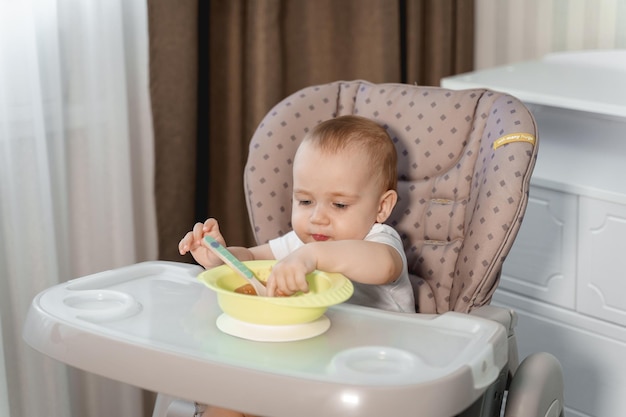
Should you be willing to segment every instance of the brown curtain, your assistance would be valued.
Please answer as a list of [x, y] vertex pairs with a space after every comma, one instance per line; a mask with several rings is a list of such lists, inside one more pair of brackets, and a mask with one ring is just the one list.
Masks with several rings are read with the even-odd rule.
[[216, 216], [229, 245], [253, 245], [243, 193], [242, 176], [250, 137], [265, 114], [281, 99], [303, 87], [338, 80], [364, 79], [373, 82], [398, 82], [437, 85], [442, 77], [473, 70], [474, 0], [182, 0], [149, 0], [148, 5], [150, 41], [150, 76], [156, 147], [156, 190], [160, 259], [183, 261], [177, 251], [177, 243], [196, 221]]

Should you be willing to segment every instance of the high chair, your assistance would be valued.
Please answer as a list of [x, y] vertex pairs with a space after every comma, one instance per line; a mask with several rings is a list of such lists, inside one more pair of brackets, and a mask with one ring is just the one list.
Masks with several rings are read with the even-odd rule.
[[[388, 221], [403, 237], [419, 315], [386, 312], [345, 304], [327, 310], [332, 325], [327, 334], [296, 342], [270, 343], [240, 341], [215, 329], [214, 321], [219, 313], [212, 294], [192, 280], [200, 268], [178, 263], [146, 263], [75, 280], [42, 293], [33, 302], [23, 336], [33, 347], [70, 365], [159, 392], [153, 417], [194, 415], [194, 400], [269, 416], [501, 416], [530, 417], [563, 416], [563, 384], [560, 363], [548, 353], [536, 353], [518, 364], [515, 336], [516, 315], [512, 310], [488, 305], [498, 283], [501, 268], [521, 224], [528, 197], [529, 182], [537, 155], [537, 130], [532, 115], [520, 101], [506, 94], [482, 89], [458, 91], [401, 84], [375, 84], [360, 80], [335, 82], [306, 88], [284, 99], [267, 114], [253, 136], [243, 179], [248, 210], [257, 243], [265, 242], [290, 230], [291, 194], [291, 166], [297, 146], [305, 133], [320, 121], [353, 113], [376, 121], [388, 130], [398, 151], [399, 202]], [[81, 301], [96, 303], [104, 297], [89, 299], [89, 291], [105, 291], [104, 299], [122, 297], [128, 308], [101, 314], [80, 313]], [[103, 343], [107, 343], [106, 352], [124, 357], [105, 366], [92, 363]], [[68, 334], [78, 334], [93, 342], [82, 344], [45, 324], [62, 320]], [[368, 369], [371, 361], [381, 361], [382, 368]]]

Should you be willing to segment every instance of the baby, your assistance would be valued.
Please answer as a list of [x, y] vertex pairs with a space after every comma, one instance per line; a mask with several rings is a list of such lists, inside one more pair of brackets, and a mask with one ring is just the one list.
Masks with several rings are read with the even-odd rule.
[[[267, 280], [268, 295], [272, 296], [281, 293], [287, 295], [308, 290], [306, 274], [315, 270], [341, 273], [353, 282], [356, 291], [347, 302], [391, 311], [415, 313], [413, 292], [408, 275], [406, 258], [400, 236], [393, 228], [385, 224], [397, 201], [397, 157], [395, 147], [385, 129], [371, 120], [356, 116], [343, 116], [320, 123], [307, 134], [298, 148], [293, 162], [293, 204], [291, 216], [292, 231], [265, 244], [249, 248], [229, 247], [230, 251], [242, 261], [268, 259], [277, 259]], [[198, 263], [207, 269], [219, 265], [223, 262], [202, 244], [203, 236], [209, 234], [225, 246], [216, 220], [211, 218], [194, 226], [179, 243], [179, 252], [183, 255], [190, 251]], [[209, 407], [203, 416], [226, 416], [243, 415], [232, 411]]]

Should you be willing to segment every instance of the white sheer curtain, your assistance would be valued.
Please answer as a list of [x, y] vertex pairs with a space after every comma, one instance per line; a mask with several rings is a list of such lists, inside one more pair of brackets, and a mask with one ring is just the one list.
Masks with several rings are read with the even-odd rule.
[[0, 0], [0, 416], [103, 416], [141, 416], [143, 412], [141, 390], [68, 368], [31, 349], [21, 340], [22, 327], [31, 299], [43, 289], [72, 278], [157, 257], [156, 234], [153, 194], [153, 151], [147, 68], [147, 19], [146, 0]]

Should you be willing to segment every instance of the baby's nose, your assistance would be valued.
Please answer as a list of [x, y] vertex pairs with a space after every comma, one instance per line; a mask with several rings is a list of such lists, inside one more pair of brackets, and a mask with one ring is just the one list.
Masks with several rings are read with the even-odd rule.
[[325, 208], [319, 205], [317, 205], [313, 211], [312, 211], [310, 219], [311, 222], [317, 224], [321, 223], [325, 223], [328, 221], [328, 217]]

